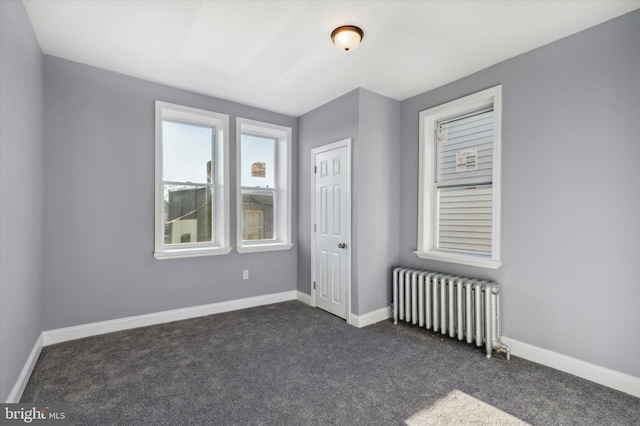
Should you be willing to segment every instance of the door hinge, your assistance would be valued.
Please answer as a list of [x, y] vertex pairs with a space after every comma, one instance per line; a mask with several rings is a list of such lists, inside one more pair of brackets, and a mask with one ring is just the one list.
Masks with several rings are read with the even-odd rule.
[[317, 289], [316, 288], [316, 283], [314, 280], [313, 285], [313, 290]]
[[314, 232], [317, 232], [317, 226], [318, 225], [314, 224]]
[[314, 174], [317, 174], [317, 166], [314, 166]]

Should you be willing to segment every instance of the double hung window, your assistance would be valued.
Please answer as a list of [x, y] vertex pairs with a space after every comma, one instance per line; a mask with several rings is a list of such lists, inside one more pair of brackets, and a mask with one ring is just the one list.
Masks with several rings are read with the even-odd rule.
[[228, 194], [226, 190], [228, 155], [228, 116], [207, 111], [156, 101], [156, 174], [155, 257], [159, 259], [178, 257], [186, 257], [229, 253]]
[[290, 173], [291, 163], [291, 128], [239, 118], [237, 124], [238, 152], [237, 175], [239, 185], [237, 209], [238, 217], [237, 243], [239, 252], [249, 252], [287, 249], [291, 248], [291, 199], [290, 195], [291, 181]]
[[492, 268], [500, 267], [500, 146], [501, 86], [492, 88], [443, 105], [423, 111], [420, 115], [420, 173], [418, 243], [417, 255], [422, 258]]

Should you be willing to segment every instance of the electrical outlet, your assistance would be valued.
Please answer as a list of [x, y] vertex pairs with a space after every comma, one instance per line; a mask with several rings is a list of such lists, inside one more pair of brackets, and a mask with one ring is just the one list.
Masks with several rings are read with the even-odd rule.
[[243, 280], [248, 280], [249, 278], [249, 270], [243, 270]]

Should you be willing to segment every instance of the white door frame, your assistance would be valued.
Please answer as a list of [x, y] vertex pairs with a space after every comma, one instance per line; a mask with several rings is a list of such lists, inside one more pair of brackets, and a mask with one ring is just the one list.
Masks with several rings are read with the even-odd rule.
[[318, 154], [340, 148], [346, 147], [347, 151], [347, 203], [346, 207], [347, 223], [346, 237], [347, 251], [347, 316], [346, 320], [347, 324], [351, 324], [351, 261], [352, 263], [351, 254], [351, 206], [352, 202], [351, 179], [351, 145], [352, 139], [348, 138], [343, 140], [328, 144], [311, 150], [311, 230], [311, 281], [310, 285], [311, 291], [311, 306], [316, 307], [316, 289], [314, 289], [314, 283], [316, 280], [316, 273], [315, 269], [316, 259], [316, 233], [314, 227], [317, 222], [316, 213], [315, 190], [316, 184], [315, 161]]

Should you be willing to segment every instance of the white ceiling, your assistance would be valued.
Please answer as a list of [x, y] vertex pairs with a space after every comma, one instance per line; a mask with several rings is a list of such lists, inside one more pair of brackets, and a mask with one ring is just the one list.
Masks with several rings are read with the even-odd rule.
[[[397, 100], [402, 100], [453, 81], [499, 62], [639, 8], [640, 0], [618, 1], [415, 1], [205, 1], [24, 0], [43, 53], [149, 80], [294, 116], [299, 116], [357, 87], [361, 87]], [[353, 52], [340, 52], [331, 44], [330, 33], [335, 27], [346, 24], [357, 25], [365, 31], [362, 45]]]

